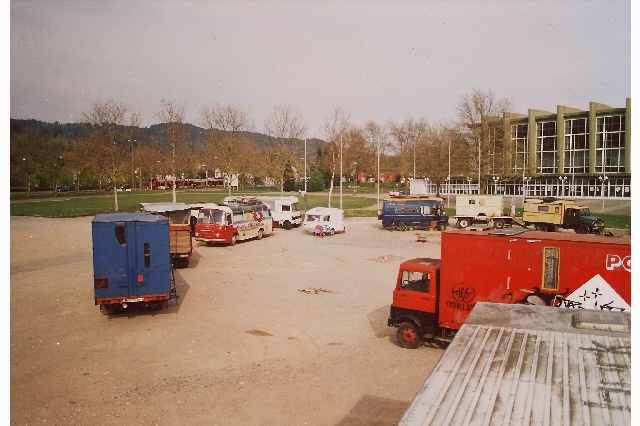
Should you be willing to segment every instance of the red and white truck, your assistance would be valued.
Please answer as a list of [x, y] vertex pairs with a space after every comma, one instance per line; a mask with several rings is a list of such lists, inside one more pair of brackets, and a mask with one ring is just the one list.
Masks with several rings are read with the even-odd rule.
[[423, 258], [408, 260], [400, 264], [387, 326], [397, 327], [398, 344], [405, 348], [418, 348], [425, 339], [450, 341], [478, 302], [556, 306], [571, 308], [630, 312], [631, 298], [631, 239], [627, 237], [611, 237], [596, 235], [580, 235], [568, 232], [550, 233], [538, 231], [522, 231], [488, 230], [477, 232], [466, 230], [451, 230], [441, 234], [441, 259]]

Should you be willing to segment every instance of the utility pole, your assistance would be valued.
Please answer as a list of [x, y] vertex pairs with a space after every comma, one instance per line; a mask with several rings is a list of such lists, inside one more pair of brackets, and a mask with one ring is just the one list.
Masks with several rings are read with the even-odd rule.
[[342, 136], [342, 132], [340, 135], [340, 209], [344, 208], [343, 207], [342, 199], [343, 195], [342, 188], [342, 183], [343, 163], [343, 158], [342, 151], [343, 147]]

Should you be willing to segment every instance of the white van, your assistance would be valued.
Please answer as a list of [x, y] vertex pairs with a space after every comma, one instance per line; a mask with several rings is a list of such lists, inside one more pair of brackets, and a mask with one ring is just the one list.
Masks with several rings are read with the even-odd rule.
[[303, 231], [313, 234], [316, 232], [316, 227], [321, 227], [324, 234], [327, 235], [332, 235], [335, 233], [340, 233], [346, 231], [344, 224], [344, 211], [338, 208], [316, 207], [305, 212], [305, 218], [303, 224]]
[[257, 196], [258, 199], [270, 207], [272, 217], [276, 226], [289, 230], [293, 227], [298, 227], [301, 223], [301, 213], [298, 206], [299, 201], [296, 196]]

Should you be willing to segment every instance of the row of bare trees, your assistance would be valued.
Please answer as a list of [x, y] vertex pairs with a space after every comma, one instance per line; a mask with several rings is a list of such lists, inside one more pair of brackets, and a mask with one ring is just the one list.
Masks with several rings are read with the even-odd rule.
[[[84, 113], [81, 121], [86, 130], [67, 141], [42, 137], [31, 129], [11, 135], [12, 174], [18, 173], [26, 178], [28, 192], [32, 176], [47, 170], [55, 192], [61, 174], [65, 169], [73, 173], [77, 192], [82, 178], [97, 177], [99, 183], [108, 182], [113, 184], [115, 210], [118, 211], [116, 183], [126, 181], [142, 187], [148, 177], [165, 174], [192, 176], [204, 169], [221, 171], [224, 176], [239, 176], [241, 186], [255, 184], [257, 179], [269, 177], [278, 182], [282, 193], [287, 175], [293, 166], [302, 174], [304, 142], [308, 129], [302, 114], [288, 106], [276, 105], [262, 126], [268, 139], [264, 145], [258, 147], [248, 136], [257, 130], [247, 111], [235, 104], [204, 106], [200, 108], [197, 124], [203, 130], [196, 143], [189, 140], [190, 130], [185, 120], [186, 106], [174, 101], [162, 100], [161, 109], [156, 115], [162, 126], [162, 136], [145, 141], [140, 128], [141, 113], [113, 100], [94, 103], [90, 111]], [[356, 180], [359, 171], [375, 180], [379, 172], [396, 174], [405, 182], [412, 177], [427, 177], [438, 186], [454, 176], [476, 176], [481, 185], [500, 167], [502, 176], [509, 167], [506, 163], [502, 118], [510, 107], [510, 101], [497, 98], [493, 92], [474, 90], [461, 98], [457, 108], [458, 120], [451, 123], [429, 123], [424, 118], [379, 124], [370, 120], [359, 126], [351, 123], [351, 113], [336, 105], [320, 130], [325, 143], [308, 157], [309, 170], [320, 170], [327, 179], [330, 201], [332, 188], [346, 176]]]

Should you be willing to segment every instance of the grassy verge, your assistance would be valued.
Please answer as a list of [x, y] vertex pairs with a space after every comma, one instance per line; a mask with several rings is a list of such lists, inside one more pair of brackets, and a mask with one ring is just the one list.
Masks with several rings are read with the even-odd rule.
[[[91, 216], [101, 213], [110, 213], [115, 211], [114, 197], [112, 193], [93, 193], [73, 194], [58, 195], [57, 197], [37, 195], [28, 199], [24, 197], [18, 199], [14, 198], [10, 204], [10, 215], [15, 216], [73, 217], [82, 216]], [[118, 193], [118, 212], [134, 212], [139, 211], [139, 204], [146, 202], [172, 202], [172, 195], [170, 191], [138, 191]], [[228, 192], [212, 190], [179, 190], [176, 197], [178, 202], [190, 204], [199, 203], [219, 203], [227, 196]], [[377, 216], [377, 210], [361, 214], [351, 213], [376, 204], [376, 198], [369, 198], [348, 196], [343, 193], [342, 206], [348, 216], [358, 215]], [[323, 206], [328, 206], [329, 202], [328, 192], [307, 194], [308, 208]], [[253, 191], [233, 192], [232, 195], [259, 195], [268, 193], [264, 191]], [[334, 192], [331, 198], [331, 207], [340, 207], [340, 196]], [[298, 196], [300, 209], [305, 210], [303, 197]], [[297, 193], [286, 193], [283, 195], [297, 195]], [[268, 195], [280, 195], [272, 192]]]

